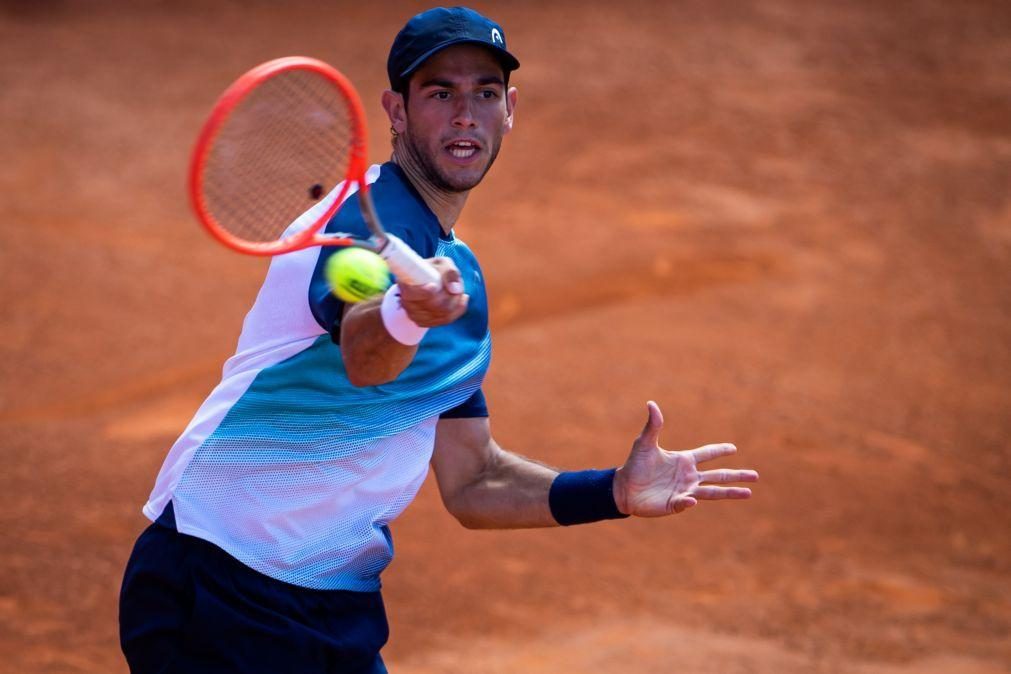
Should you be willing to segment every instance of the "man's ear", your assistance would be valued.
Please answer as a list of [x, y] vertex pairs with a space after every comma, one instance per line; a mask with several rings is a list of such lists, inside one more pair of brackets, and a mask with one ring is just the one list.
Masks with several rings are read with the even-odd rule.
[[514, 121], [514, 113], [518, 98], [518, 91], [514, 86], [508, 89], [506, 96], [506, 105], [507, 115], [504, 122], [503, 134], [506, 134], [512, 130]]
[[385, 90], [382, 95], [382, 105], [388, 116], [392, 130], [398, 134], [404, 133], [406, 129], [406, 110], [402, 94], [391, 90]]

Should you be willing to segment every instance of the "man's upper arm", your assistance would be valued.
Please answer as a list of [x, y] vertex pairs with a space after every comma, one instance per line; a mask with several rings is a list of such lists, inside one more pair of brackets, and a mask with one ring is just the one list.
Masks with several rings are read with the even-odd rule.
[[493, 464], [498, 448], [491, 436], [489, 417], [470, 417], [468, 418], [441, 418], [437, 425], [432, 465], [444, 503], [452, 512], [452, 501], [466, 487], [477, 481]]

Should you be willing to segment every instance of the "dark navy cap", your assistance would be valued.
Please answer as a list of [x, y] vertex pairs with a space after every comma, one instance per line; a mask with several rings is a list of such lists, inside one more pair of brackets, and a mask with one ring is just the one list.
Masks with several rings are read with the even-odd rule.
[[489, 48], [498, 59], [507, 74], [520, 67], [519, 61], [507, 50], [504, 33], [501, 26], [473, 10], [465, 7], [439, 8], [429, 9], [413, 17], [396, 36], [389, 54], [387, 68], [391, 87], [395, 90], [400, 90], [403, 84], [426, 60], [437, 52], [452, 45], [463, 43], [477, 44]]

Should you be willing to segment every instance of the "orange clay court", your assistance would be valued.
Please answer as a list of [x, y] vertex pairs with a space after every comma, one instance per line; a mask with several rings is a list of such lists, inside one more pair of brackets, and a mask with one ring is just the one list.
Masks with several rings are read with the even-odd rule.
[[[733, 463], [758, 469], [763, 477], [747, 504], [708, 503], [675, 518], [611, 522], [563, 530], [471, 532], [444, 511], [432, 480], [393, 529], [398, 554], [383, 580], [393, 633], [384, 658], [396, 674], [644, 672], [683, 671], [870, 674], [997, 674], [1011, 670], [1011, 450], [1011, 8], [1002, 2], [689, 2], [477, 2], [509, 30], [511, 48], [521, 59], [516, 127], [485, 183], [472, 196], [457, 231], [480, 256], [490, 284], [496, 354], [486, 386], [497, 438], [506, 447], [568, 470], [623, 462], [651, 397], [666, 411], [662, 444], [672, 450], [731, 440], [741, 449]], [[117, 639], [117, 597], [125, 560], [145, 521], [140, 510], [168, 448], [217, 379], [267, 264], [214, 244], [189, 212], [184, 186], [190, 144], [219, 90], [255, 63], [292, 53], [332, 61], [354, 81], [369, 108], [373, 162], [387, 158], [388, 138], [379, 101], [391, 37], [423, 3], [51, 2], [0, 5], [0, 295], [4, 308], [0, 360], [0, 672], [125, 673]]]

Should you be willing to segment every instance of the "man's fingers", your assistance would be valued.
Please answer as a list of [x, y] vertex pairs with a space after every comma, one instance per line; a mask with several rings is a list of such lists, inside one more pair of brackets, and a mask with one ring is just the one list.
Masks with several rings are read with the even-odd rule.
[[450, 295], [448, 300], [434, 305], [408, 306], [404, 304], [412, 320], [422, 327], [435, 327], [453, 322], [463, 315], [466, 311], [469, 303], [469, 295], [464, 294], [460, 295]]
[[714, 469], [699, 472], [699, 476], [700, 482], [711, 483], [746, 482], [753, 482], [757, 481], [759, 477], [757, 472], [753, 470], [727, 469]]
[[461, 280], [461, 276], [458, 269], [454, 267], [442, 270], [442, 284], [448, 293], [455, 295], [463, 294], [464, 286]]
[[658, 447], [659, 435], [664, 423], [663, 416], [657, 404], [653, 401], [647, 401], [647, 419], [644, 427], [639, 437], [638, 444], [644, 444], [649, 447]]
[[707, 486], [699, 486], [691, 491], [691, 495], [699, 499], [710, 500], [737, 499], [743, 499], [750, 498], [752, 494], [751, 489], [744, 487], [729, 487]]
[[697, 504], [697, 500], [691, 496], [679, 496], [674, 499], [673, 504], [673, 509], [675, 513], [680, 513], [696, 505]]
[[469, 302], [469, 297], [464, 291], [464, 287], [459, 270], [451, 259], [443, 257], [436, 257], [428, 260], [440, 273], [440, 282], [414, 286], [404, 284], [400, 286], [402, 304], [412, 320], [421, 327], [435, 327], [453, 322], [465, 313]]
[[442, 286], [450, 294], [458, 295], [463, 293], [464, 289], [459, 270], [451, 259], [443, 257], [438, 257], [431, 260], [433, 265], [441, 275]]
[[734, 453], [738, 450], [733, 444], [726, 443], [706, 445], [687, 452], [695, 459], [696, 463], [707, 461], [716, 458], [729, 455]]
[[402, 301], [409, 302], [417, 302], [428, 301], [438, 293], [439, 287], [433, 283], [428, 283], [421, 285], [412, 285], [404, 283], [398, 283]]

